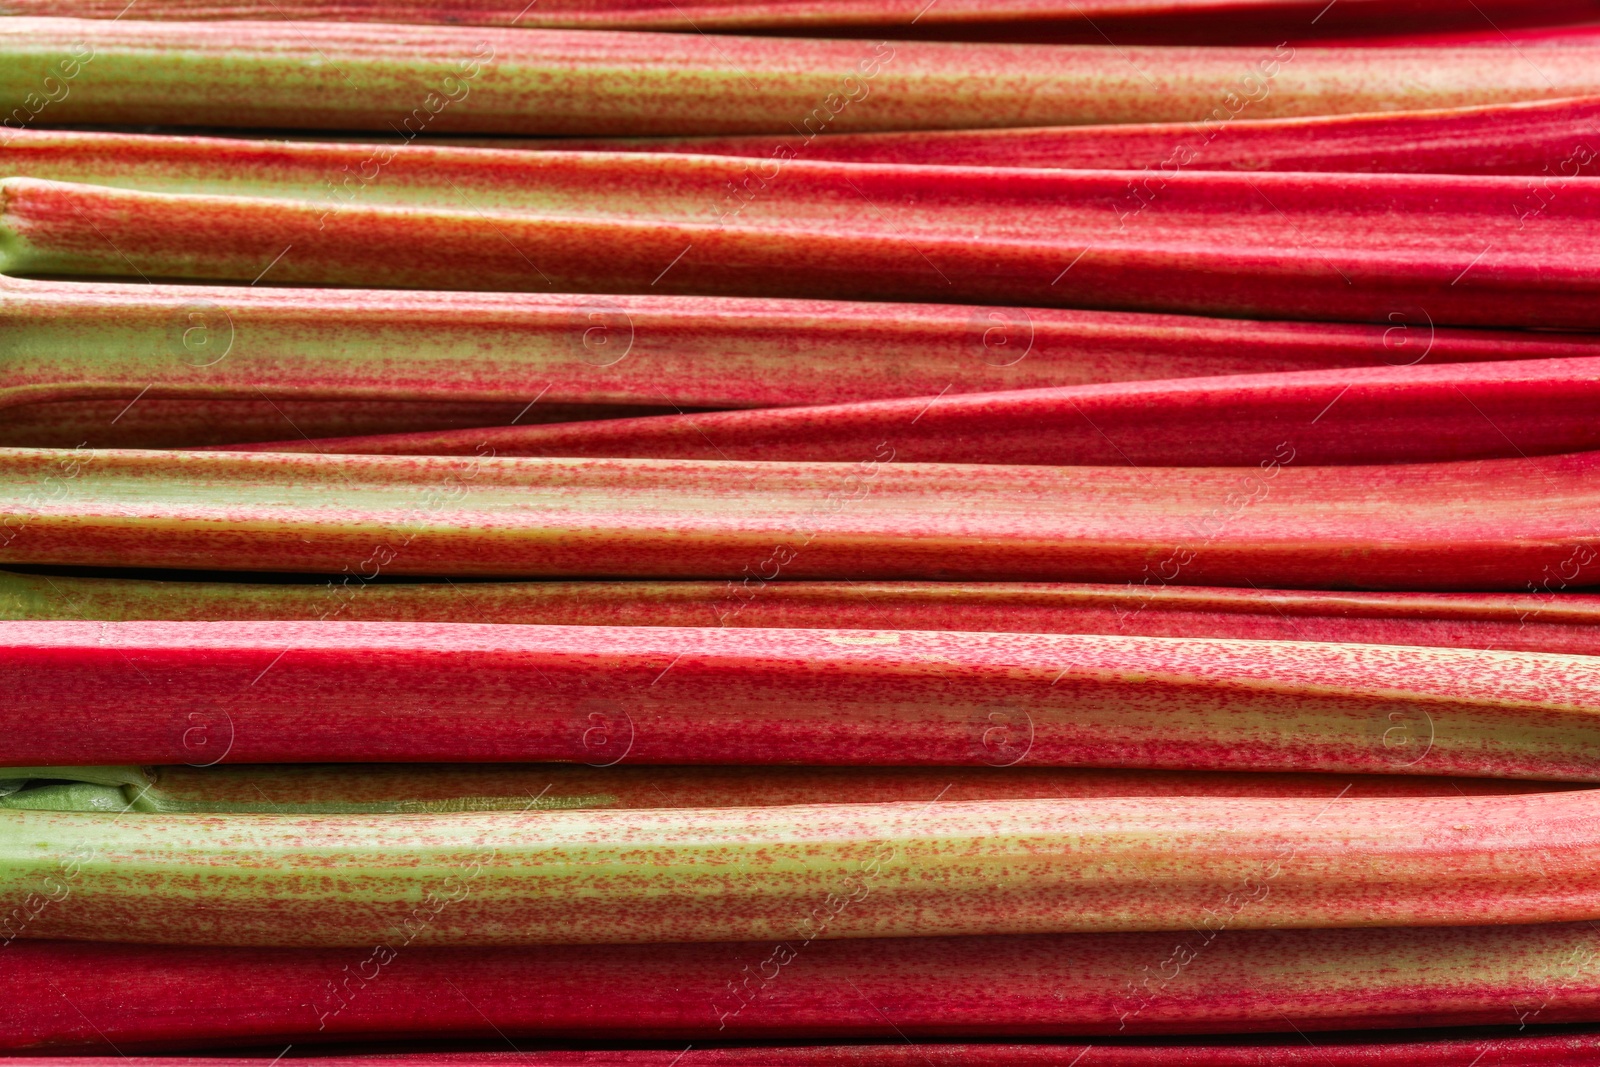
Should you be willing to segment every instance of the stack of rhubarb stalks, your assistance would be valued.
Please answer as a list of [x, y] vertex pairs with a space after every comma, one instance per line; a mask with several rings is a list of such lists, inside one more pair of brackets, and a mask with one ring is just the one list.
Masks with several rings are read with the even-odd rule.
[[0, 0], [0, 973], [0, 1051], [160, 1063], [614, 1067], [1593, 1067], [1600, 1059], [1600, 594], [1600, 417], [1600, 2], [1581, 0], [533, 0]]

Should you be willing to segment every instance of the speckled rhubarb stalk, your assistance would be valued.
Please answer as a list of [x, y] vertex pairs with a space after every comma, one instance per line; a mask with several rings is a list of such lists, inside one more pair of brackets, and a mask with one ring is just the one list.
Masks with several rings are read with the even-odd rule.
[[[1243, 118], [1212, 124], [1178, 123], [844, 134], [814, 138], [800, 154], [804, 159], [911, 164], [1175, 171], [1180, 170], [1249, 170], [1538, 175], [1554, 182], [1600, 174], [1600, 99], [1589, 97], [1468, 108], [1259, 120]], [[715, 138], [666, 138], [613, 140], [500, 142], [500, 147], [513, 147], [699, 153], [767, 158], [781, 154], [784, 136], [771, 135]]]
[[935, 463], [1253, 467], [1288, 441], [1298, 464], [1400, 463], [1538, 455], [1600, 448], [1600, 359], [1574, 359], [1265, 374], [924, 397], [833, 405], [671, 415], [555, 424], [221, 446], [242, 451], [390, 454], [642, 457], [696, 459], [849, 461], [892, 439], [897, 461]]
[[763, 194], [746, 200], [727, 185], [748, 178], [749, 162], [734, 157], [517, 153], [542, 168], [541, 184], [523, 193], [546, 204], [492, 213], [468, 205], [335, 207], [314, 201], [150, 192], [21, 178], [0, 180], [0, 267], [13, 273], [126, 275], [131, 267], [149, 278], [229, 279], [415, 288], [903, 299], [1298, 318], [1346, 318], [1390, 323], [1600, 328], [1600, 187], [1577, 182], [1519, 212], [1530, 193], [1526, 179], [1512, 177], [1191, 172], [1172, 174], [790, 162]]
[[563, 764], [272, 764], [211, 766], [1, 768], [0, 809], [181, 813], [350, 814], [555, 810], [606, 808], [722, 808], [798, 805], [941, 801], [1156, 796], [1318, 797], [1322, 798], [1505, 795], [1583, 788], [1580, 784], [1530, 780], [1444, 777], [1019, 767], [998, 768], [650, 766], [601, 768]]
[[1600, 453], [1451, 463], [1348, 467], [1297, 467], [1290, 439], [1252, 468], [1035, 467], [897, 463], [891, 437], [853, 464], [713, 461], [361, 456], [106, 450], [0, 449], [0, 563], [275, 571], [341, 575], [358, 582], [376, 576], [730, 578], [729, 607], [772, 578], [1080, 581], [1428, 590], [1522, 590], [1576, 564], [1572, 585], [1592, 584], [1583, 559], [1596, 551]]
[[[98, 447], [125, 420], [140, 420], [149, 404], [180, 399], [287, 405], [272, 436], [318, 435], [317, 404], [332, 399], [371, 407], [374, 417], [402, 403], [400, 419], [427, 419], [420, 402], [479, 406], [479, 424], [525, 422], [592, 417], [574, 404], [728, 407], [776, 406], [1131, 380], [1365, 366], [1600, 355], [1600, 336], [1433, 329], [1422, 319], [1379, 325], [1273, 322], [1048, 309], [715, 298], [373, 291], [41, 281], [0, 278], [0, 406], [115, 404], [103, 417], [67, 426]], [[7, 421], [25, 421], [36, 408], [7, 412]], [[261, 431], [231, 414], [237, 433]]]
[[405, 945], [401, 932], [369, 949], [240, 949], [15, 941], [5, 950], [10, 967], [51, 980], [15, 983], [0, 1023], [0, 1047], [26, 1050], [172, 1050], [344, 1039], [502, 1040], [526, 1037], [693, 1042], [850, 1039], [905, 1047], [901, 1037], [934, 1040], [1193, 1033], [1316, 1031], [1495, 1023], [1506, 1031], [1492, 1051], [1515, 1049], [1517, 1024], [1592, 1022], [1600, 1017], [1600, 983], [1593, 961], [1595, 930], [1588, 924], [1416, 929], [1226, 931], [1231, 905], [1223, 896], [1197, 930], [1182, 933], [805, 942], [802, 935], [742, 944], [454, 950]]
[[1027, 126], [1140, 121], [1200, 121], [1248, 94], [1255, 117], [1446, 107], [1600, 93], [1600, 72], [1588, 47], [1542, 48], [1537, 67], [1507, 49], [1298, 49], [1291, 47], [1190, 48], [901, 42], [479, 27], [265, 21], [153, 22], [124, 17], [116, 20], [9, 18], [0, 23], [0, 112], [46, 113], [50, 124], [154, 124], [391, 131], [402, 137], [453, 132], [594, 135], [701, 134]]
[[0, 727], [10, 736], [3, 762], [21, 765], [331, 762], [569, 761], [596, 764], [1017, 765], [1485, 776], [1600, 781], [1600, 660], [1586, 656], [1277, 641], [895, 631], [321, 622], [0, 622]]
[[[19, 907], [80, 841], [94, 853], [75, 862], [70, 903], [41, 911], [20, 935], [27, 938], [260, 946], [371, 946], [412, 920], [417, 945], [609, 944], [783, 939], [803, 932], [818, 939], [1193, 930], [1230, 891], [1260, 892], [1229, 921], [1232, 929], [1547, 923], [1600, 919], [1600, 790], [1508, 796], [1356, 799], [1203, 797], [1029, 799], [723, 808], [323, 815], [109, 814], [20, 810], [0, 811], [0, 912]], [[822, 923], [802, 922], [823, 895], [846, 903]], [[411, 913], [424, 898], [438, 902], [421, 922]]]
[[[685, 0], [546, 0], [529, 9], [505, 0], [445, 4], [435, 0], [255, 0], [147, 0], [137, 14], [143, 20], [277, 19], [495, 26], [657, 29], [679, 32], [713, 29], [792, 29], [813, 36], [864, 31], [986, 39], [998, 35], [1029, 39], [1060, 37], [1102, 43], [1111, 35], [1121, 44], [1136, 41], [1272, 41], [1365, 31], [1386, 34], [1491, 21], [1514, 32], [1524, 23], [1593, 17], [1593, 5], [1567, 0], [1530, 5], [1512, 0], [1419, 0], [1349, 2], [1324, 10], [1313, 0], [1050, 0], [950, 0], [930, 5], [921, 0]], [[0, 14], [122, 18], [128, 11], [114, 0], [74, 0], [53, 4], [43, 0], [3, 0]]]
[[[1386, 1040], [1342, 1041], [1322, 1036], [1315, 1045], [1266, 1042], [1155, 1044], [1008, 1043], [956, 1044], [933, 1042], [789, 1046], [692, 1046], [687, 1049], [558, 1049], [511, 1052], [441, 1052], [297, 1056], [306, 1067], [670, 1067], [676, 1055], [682, 1067], [1112, 1067], [1459, 1067], [1477, 1057], [1492, 1055], [1494, 1067], [1590, 1067], [1600, 1051], [1600, 1038], [1591, 1032], [1572, 1033], [1418, 1039], [1388, 1035]], [[268, 1057], [231, 1056], [138, 1056], [10, 1057], [20, 1067], [272, 1067]]]
[[733, 627], [1110, 634], [1433, 646], [1600, 655], [1600, 597], [1567, 590], [1583, 582], [1600, 552], [1582, 547], [1543, 574], [1522, 595], [1330, 592], [1187, 587], [1152, 581], [1119, 586], [1030, 583], [749, 581], [730, 589], [726, 582], [612, 582], [356, 583], [343, 591], [327, 585], [46, 576], [0, 572], [0, 618], [20, 620], [165, 620], [228, 621], [313, 620], [455, 622], [562, 625], [729, 626]]

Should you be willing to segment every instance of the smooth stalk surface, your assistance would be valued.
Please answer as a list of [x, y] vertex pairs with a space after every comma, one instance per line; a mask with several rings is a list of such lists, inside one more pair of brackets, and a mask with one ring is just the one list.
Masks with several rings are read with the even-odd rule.
[[663, 412], [658, 408], [624, 405], [537, 404], [529, 408], [527, 399], [516, 401], [382, 400], [302, 400], [290, 397], [225, 399], [151, 398], [134, 392], [125, 396], [108, 396], [102, 399], [54, 401], [5, 407], [0, 418], [0, 446], [36, 448], [182, 448], [255, 441], [298, 430], [310, 436], [337, 436], [452, 429], [542, 421], [622, 417]]
[[666, 415], [585, 422], [328, 439], [292, 439], [228, 448], [241, 451], [377, 454], [639, 457], [694, 459], [850, 461], [893, 439], [897, 461], [930, 463], [1253, 467], [1286, 447], [1296, 464], [1404, 463], [1538, 455], [1600, 448], [1600, 359], [1579, 359], [1300, 372], [920, 397], [825, 406]]
[[[525, 1037], [691, 1042], [853, 1040], [906, 1050], [900, 1037], [932, 1040], [1257, 1032], [1282, 1033], [1286, 1042], [1315, 1031], [1485, 1024], [1504, 1028], [1492, 1051], [1515, 1053], [1518, 1019], [1541, 1024], [1588, 1022], [1600, 1015], [1600, 983], [1589, 961], [1595, 933], [1589, 924], [1458, 928], [1249, 931], [1226, 929], [1233, 902], [1224, 893], [1209, 924], [1185, 933], [805, 942], [802, 935], [742, 944], [453, 950], [406, 945], [402, 932], [364, 949], [248, 949], [13, 941], [5, 950], [13, 968], [51, 980], [16, 983], [0, 1022], [0, 1045], [16, 1051], [75, 1050], [171, 1050], [367, 1038], [500, 1041]], [[1581, 1042], [1572, 1054], [1585, 1065], [1591, 1050]], [[1571, 1034], [1539, 1049], [1555, 1055]], [[495, 1005], [497, 1015], [487, 1020], [477, 1005]], [[815, 908], [832, 890], [818, 886]]]
[[400, 138], [455, 132], [585, 135], [716, 134], [1066, 125], [1109, 122], [1230, 120], [1248, 96], [1253, 117], [1404, 110], [1577, 96], [1600, 92], [1600, 70], [1589, 47], [1546, 48], [1535, 66], [1506, 48], [1298, 49], [1291, 45], [1212, 48], [1096, 45], [991, 45], [483, 27], [287, 22], [275, 13], [261, 21], [177, 22], [16, 17], [0, 21], [0, 113], [49, 114], [49, 124], [172, 125], [392, 131]]
[[[1593, 7], [1570, 0], [1540, 3], [1533, 9], [1514, 0], [1482, 0], [1470, 7], [1451, 0], [1347, 1], [1332, 10], [1320, 10], [1315, 0], [1083, 0], [1082, 4], [1054, 0], [950, 0], [930, 7], [917, 0], [688, 0], [680, 4], [651, 0], [548, 0], [530, 9], [490, 0], [445, 5], [436, 0], [244, 0], [152, 0], [140, 6], [139, 17], [146, 20], [277, 19], [499, 26], [658, 29], [681, 32], [711, 29], [792, 29], [814, 36], [879, 29], [890, 33], [981, 34], [983, 39], [1006, 33], [1057, 36], [1100, 43], [1111, 30], [1118, 41], [1277, 40], [1276, 32], [1300, 37], [1345, 32], [1396, 33], [1412, 27], [1433, 28], [1493, 20], [1495, 27], [1517, 27], [1520, 22], [1592, 17]], [[121, 18], [127, 11], [114, 0], [77, 0], [53, 4], [38, 0], [4, 0], [0, 14]]]
[[646, 460], [354, 456], [97, 450], [0, 449], [0, 563], [273, 571], [343, 575], [357, 582], [380, 574], [464, 577], [725, 578], [756, 586], [775, 578], [1081, 581], [1429, 590], [1524, 590], [1575, 567], [1573, 585], [1593, 584], [1584, 562], [1595, 550], [1599, 453], [1453, 463], [1347, 467], [1295, 467], [1291, 437], [1253, 468], [1034, 467], [896, 463], [892, 437], [853, 464]]
[[1017, 765], [1447, 775], [1600, 781], [1600, 659], [1588, 656], [1301, 642], [948, 632], [396, 623], [0, 622], [0, 726], [13, 737], [5, 761], [24, 765], [333, 762], [568, 761], [595, 764]]
[[[1165, 174], [1179, 170], [1314, 171], [1412, 173], [1513, 174], [1543, 177], [1550, 183], [1544, 198], [1568, 179], [1600, 175], [1600, 98], [1583, 98], [1424, 111], [1315, 116], [1280, 119], [1239, 118], [1224, 124], [1170, 123], [829, 135], [807, 141], [802, 159], [911, 164], [1142, 170]], [[780, 153], [781, 135], [762, 136], [523, 142], [522, 147], [718, 154], [766, 159]]]
[[356, 814], [564, 810], [598, 808], [720, 808], [925, 801], [936, 794], [943, 801], [1151, 796], [1336, 797], [1399, 797], [1521, 794], [1579, 788], [1577, 784], [1507, 779], [1016, 767], [990, 768], [660, 766], [600, 768], [562, 764], [283, 764], [214, 766], [0, 768], [0, 778], [16, 791], [0, 795], [0, 809], [177, 813]]
[[748, 163], [735, 157], [514, 153], [540, 176], [501, 211], [466, 202], [406, 206], [146, 191], [22, 178], [0, 180], [0, 267], [12, 273], [127, 275], [130, 266], [148, 279], [175, 278], [473, 290], [666, 293], [921, 300], [1295, 318], [1359, 319], [1413, 327], [1431, 324], [1600, 329], [1600, 183], [1570, 181], [1560, 195], [1517, 209], [1530, 195], [1527, 180], [1514, 177], [1191, 172], [1172, 174], [790, 162], [760, 196], [739, 191]]
[[[669, 1067], [677, 1054], [683, 1067], [948, 1067], [1260, 1067], [1458, 1067], [1478, 1056], [1492, 1055], [1494, 1067], [1589, 1067], [1600, 1050], [1600, 1037], [1586, 1031], [1577, 1033], [1420, 1039], [1389, 1036], [1388, 1040], [1343, 1042], [1322, 1037], [1316, 1045], [1263, 1042], [1105, 1045], [1000, 1042], [968, 1044], [921, 1042], [910, 1044], [867, 1043], [848, 1045], [692, 1047], [684, 1051], [646, 1048], [529, 1050], [524, 1052], [430, 1052], [380, 1055], [348, 1054], [299, 1057], [313, 1067], [514, 1067]], [[271, 1067], [268, 1057], [145, 1057], [81, 1056], [72, 1059], [12, 1057], [22, 1067], [231, 1067]]]
[[1523, 594], [1373, 593], [1183, 587], [1155, 581], [1117, 586], [1032, 583], [744, 581], [730, 588], [727, 582], [586, 581], [445, 583], [377, 583], [343, 579], [325, 584], [67, 577], [0, 572], [0, 618], [17, 620], [200, 621], [340, 620], [568, 625], [730, 627], [1057, 633], [1227, 638], [1452, 647], [1600, 655], [1600, 596], [1569, 591], [1600, 555], [1582, 549], [1545, 573]]
[[[275, 437], [321, 422], [305, 408], [333, 400], [374, 408], [400, 403], [405, 418], [423, 418], [419, 403], [466, 404], [503, 412], [500, 424], [587, 417], [571, 405], [751, 407], [826, 403], [1115, 381], [1317, 369], [1600, 355], [1600, 336], [1432, 328], [1421, 315], [1380, 325], [1277, 322], [1031, 308], [682, 297], [565, 295], [157, 285], [0, 278], [0, 406], [115, 403], [109, 414], [82, 427], [85, 437], [116, 430], [111, 419], [137, 397], [120, 419], [137, 420], [150, 404], [180, 399], [290, 405]], [[6, 414], [23, 421], [36, 407]]]

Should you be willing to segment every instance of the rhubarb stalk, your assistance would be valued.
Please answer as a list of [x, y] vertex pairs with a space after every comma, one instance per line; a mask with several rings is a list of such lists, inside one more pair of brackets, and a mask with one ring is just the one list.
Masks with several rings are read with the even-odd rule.
[[212, 766], [1, 768], [0, 809], [177, 813], [360, 814], [632, 808], [665, 809], [919, 802], [937, 794], [942, 802], [1079, 797], [1209, 796], [1354, 798], [1522, 794], [1580, 788], [1578, 784], [1506, 779], [1019, 767], [995, 768], [651, 766], [601, 768], [560, 764], [285, 764]]
[[[1600, 74], [1590, 47], [1542, 48], [1537, 66], [1505, 48], [1297, 49], [1289, 45], [1227, 48], [958, 44], [632, 32], [282, 21], [280, 15], [263, 21], [177, 22], [16, 17], [0, 20], [0, 112], [48, 113], [50, 124], [175, 125], [394, 131], [403, 141], [425, 134], [470, 132], [607, 136], [956, 128], [1230, 119], [1233, 102], [1247, 98], [1254, 117], [1403, 110], [1579, 96], [1600, 92]], [[45, 79], [71, 88], [46, 100]]]
[[1193, 930], [1215, 902], [1237, 887], [1270, 886], [1229, 924], [1235, 929], [1548, 923], [1600, 919], [1600, 790], [1513, 796], [1355, 799], [1175, 797], [976, 801], [721, 808], [334, 815], [106, 814], [19, 810], [0, 812], [0, 910], [18, 907], [80, 840], [94, 853], [76, 861], [71, 905], [43, 910], [21, 935], [28, 938], [223, 945], [370, 946], [402, 926], [418, 900], [436, 896], [442, 905], [413, 938], [418, 945], [606, 944], [754, 940], [793, 937], [820, 892], [843, 893], [848, 906], [808, 933], [820, 939]]
[[[372, 407], [371, 419], [396, 404], [405, 419], [427, 419], [428, 404], [477, 406], [479, 425], [499, 424], [592, 417], [573, 405], [764, 407], [1136, 380], [1349, 367], [1600, 356], [1600, 336], [1432, 328], [1420, 314], [1379, 325], [1277, 322], [1028, 308], [716, 298], [384, 291], [67, 282], [0, 278], [0, 406], [114, 404], [99, 421], [85, 417], [71, 426], [94, 441], [162, 400], [227, 401], [228, 421], [238, 423], [237, 404], [287, 405], [272, 436], [330, 436], [314, 408], [325, 400]], [[26, 420], [33, 407], [7, 411], [7, 421]]]
[[924, 397], [824, 406], [668, 415], [585, 422], [221, 446], [240, 451], [383, 454], [638, 457], [694, 459], [849, 461], [892, 439], [897, 461], [935, 463], [1253, 467], [1291, 436], [1296, 464], [1347, 464], [1421, 462], [1534, 455], [1600, 449], [1600, 359], [1577, 359], [1264, 374]]
[[770, 579], [1041, 580], [1431, 590], [1524, 590], [1558, 572], [1577, 585], [1594, 584], [1584, 569], [1595, 551], [1599, 453], [1451, 463], [1348, 467], [1296, 467], [1292, 430], [1254, 468], [1035, 467], [897, 463], [891, 437], [855, 464], [646, 460], [355, 456], [96, 450], [0, 449], [0, 563], [334, 573], [357, 583], [378, 576], [729, 578], [729, 607]]
[[[322, 622], [318, 623], [0, 622], [0, 725], [12, 738], [4, 760], [31, 765], [190, 763], [550, 761], [652, 764], [1017, 765], [1447, 775], [1600, 781], [1600, 660], [1586, 656], [1274, 641], [893, 631]], [[58, 713], [40, 722], [39, 706]]]
[[[1526, 180], [1512, 177], [1188, 172], [1172, 174], [790, 162], [764, 194], [747, 199], [727, 189], [749, 166], [737, 157], [516, 153], [540, 171], [540, 184], [520, 194], [547, 204], [493, 212], [457, 200], [446, 206], [331, 205], [305, 200], [151, 192], [13, 177], [0, 182], [0, 268], [16, 273], [126, 275], [131, 267], [145, 276], [402, 287], [522, 291], [642, 292], [953, 301], [1277, 317], [1362, 319], [1415, 328], [1424, 324], [1600, 328], [1600, 189], [1573, 180], [1558, 195], [1530, 202]], [[625, 199], [608, 180], [638, 191]]]
[[1059, 633], [1227, 638], [1450, 647], [1600, 655], [1600, 597], [1570, 591], [1600, 556], [1582, 546], [1519, 595], [1332, 592], [1189, 587], [1150, 582], [1117, 586], [1022, 583], [768, 581], [729, 587], [726, 582], [596, 582], [373, 583], [343, 579], [323, 584], [68, 577], [0, 572], [0, 620], [225, 621], [315, 620], [450, 622], [562, 625], [729, 627]]
[[[1388, 1036], [1384, 1040], [1346, 1041], [1321, 1037], [1316, 1044], [1263, 1042], [1158, 1044], [994, 1043], [958, 1044], [936, 1043], [721, 1047], [538, 1050], [324, 1055], [298, 1057], [304, 1067], [670, 1067], [676, 1056], [683, 1067], [1075, 1067], [1402, 1067], [1454, 1067], [1488, 1055], [1494, 1067], [1590, 1067], [1600, 1051], [1600, 1037], [1591, 1032], [1437, 1039]], [[33, 1058], [12, 1056], [19, 1067], [272, 1067], [268, 1057], [132, 1057], [96, 1056]]]
[[[829, 31], [874, 29], [996, 33], [1038, 30], [1100, 42], [1113, 32], [1117, 41], [1278, 39], [1271, 34], [1290, 33], [1297, 37], [1366, 31], [1393, 34], [1415, 26], [1433, 28], [1492, 19], [1494, 25], [1514, 28], [1528, 21], [1549, 22], [1592, 15], [1592, 6], [1567, 0], [1530, 6], [1513, 0], [1482, 0], [1468, 9], [1453, 0], [1354, 3], [1329, 11], [1312, 0], [1082, 0], [1081, 4], [1060, 0], [951, 0], [927, 7], [914, 0], [810, 0], [800, 3], [765, 0], [684, 0], [680, 5], [660, 0], [550, 0], [522, 11], [516, 3], [485, 0], [443, 6], [436, 0], [262, 0], [147, 0], [138, 13], [142, 20], [279, 19], [497, 26], [656, 29], [676, 31], [747, 29], [800, 29], [816, 37]], [[65, 4], [34, 0], [4, 0], [0, 15], [61, 15], [106, 19], [121, 18], [127, 10], [115, 0], [71, 0]]]
[[[954, 166], [1044, 167], [1168, 172], [1180, 170], [1312, 171], [1522, 175], [1544, 177], [1550, 185], [1600, 174], [1600, 143], [1596, 137], [1600, 98], [1590, 97], [1449, 109], [1272, 119], [1244, 118], [1198, 127], [1188, 122], [1030, 128], [839, 134], [807, 140], [802, 159]], [[611, 140], [474, 142], [486, 147], [717, 154], [767, 159], [781, 153], [782, 135], [713, 138], [640, 138]]]
[[[615, 1041], [854, 1040], [904, 1047], [904, 1040], [1262, 1032], [1283, 1033], [1450, 1025], [1591, 1022], [1600, 1017], [1600, 980], [1590, 964], [1595, 932], [1589, 924], [1449, 928], [1250, 931], [1230, 928], [1235, 912], [1252, 906], [1244, 889], [1218, 896], [1196, 929], [1173, 934], [810, 941], [801, 933], [755, 943], [451, 950], [406, 944], [403, 929], [364, 949], [249, 949], [14, 941], [4, 951], [16, 970], [51, 980], [15, 983], [0, 1021], [0, 1046], [12, 1050], [173, 1050], [345, 1039], [426, 1040], [590, 1039], [598, 1032]], [[812, 907], [825, 918], [832, 887], [818, 886]], [[1508, 1035], [1492, 1050], [1514, 1050], [1524, 1037]], [[45, 907], [70, 909], [72, 898]]]

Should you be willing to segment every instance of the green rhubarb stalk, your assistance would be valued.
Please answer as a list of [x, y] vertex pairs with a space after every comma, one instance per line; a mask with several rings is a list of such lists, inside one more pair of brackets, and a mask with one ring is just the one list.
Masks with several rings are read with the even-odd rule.
[[[19, 445], [46, 433], [40, 413], [66, 409], [60, 430], [66, 445], [114, 446], [127, 424], [139, 424], [152, 448], [173, 444], [151, 406], [202, 401], [224, 412], [215, 430], [226, 442], [326, 435], [317, 405], [342, 404], [411, 426], [476, 404], [477, 425], [504, 425], [686, 408], [779, 406], [1102, 382], [1398, 364], [1561, 358], [1600, 353], [1600, 337], [1431, 328], [1420, 318], [1409, 324], [1291, 323], [1054, 309], [721, 298], [386, 291], [0, 279], [0, 408], [8, 408], [0, 442]], [[276, 424], [260, 430], [238, 407], [261, 406]], [[576, 405], [634, 405], [596, 412]]]
[[392, 131], [403, 138], [450, 132], [598, 135], [764, 133], [1055, 125], [1143, 121], [1227, 121], [1247, 106], [1255, 117], [1415, 109], [1583, 95], [1600, 91], [1600, 73], [1588, 48], [1552, 46], [1531, 64], [1508, 48], [1362, 49], [1224, 48], [947, 44], [476, 27], [284, 22], [279, 17], [260, 22], [186, 22], [13, 18], [0, 22], [0, 111], [55, 124], [161, 124]]
[[1577, 784], [1524, 780], [1435, 777], [1017, 767], [995, 768], [661, 766], [600, 768], [559, 764], [284, 764], [226, 766], [2, 768], [14, 791], [0, 796], [0, 809], [166, 813], [357, 814], [568, 810], [582, 808], [720, 808], [917, 801], [937, 795], [944, 801], [1128, 796], [1393, 797], [1519, 794], [1581, 788]]
[[756, 585], [773, 578], [1080, 581], [1428, 590], [1522, 590], [1594, 547], [1600, 453], [1392, 466], [1295, 467], [1292, 432], [1254, 468], [1039, 467], [896, 463], [892, 435], [857, 463], [354, 456], [0, 448], [0, 563], [322, 572], [358, 581], [380, 576], [724, 578]]
[[[514, 401], [467, 401], [385, 399], [303, 400], [287, 396], [228, 399], [201, 399], [140, 396], [137, 390], [100, 399], [50, 401], [5, 407], [0, 418], [0, 447], [185, 448], [262, 440], [288, 433], [303, 433], [311, 437], [417, 432], [420, 427], [436, 431], [553, 421], [581, 420], [669, 413], [674, 410], [634, 405], [528, 404], [531, 397]], [[131, 360], [157, 366], [168, 351], [162, 345], [154, 357]], [[113, 352], [104, 352], [104, 366], [124, 362]], [[185, 368], [185, 374], [203, 373]]]
[[836, 805], [765, 808], [321, 816], [108, 815], [17, 810], [0, 813], [0, 905], [18, 905], [78, 845], [70, 906], [41, 909], [22, 937], [234, 945], [369, 946], [390, 935], [430, 893], [443, 902], [415, 932], [416, 944], [467, 945], [758, 940], [788, 937], [822, 892], [845, 893], [851, 900], [816, 937], [841, 938], [1194, 929], [1206, 909], [1239, 884], [1271, 886], [1233, 919], [1235, 928], [1541, 923], [1600, 919], [1600, 790], [1513, 796], [1381, 799], [1118, 798]]
[[167, 580], [33, 575], [0, 571], [0, 620], [184, 621], [346, 620], [564, 625], [707, 626], [1113, 634], [1452, 647], [1600, 655], [1600, 596], [1570, 591], [1586, 577], [1600, 554], [1580, 545], [1516, 594], [1331, 592], [1178, 586], [1156, 580], [1120, 585], [983, 582], [780, 581], [702, 582], [691, 581], [429, 582], [390, 583], [343, 577], [331, 583]]

